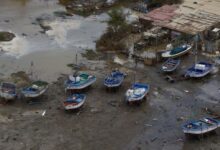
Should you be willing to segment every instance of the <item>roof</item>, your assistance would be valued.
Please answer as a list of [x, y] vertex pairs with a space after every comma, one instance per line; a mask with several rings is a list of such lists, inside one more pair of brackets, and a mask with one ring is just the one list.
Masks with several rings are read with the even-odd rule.
[[149, 20], [154, 22], [154, 24], [181, 32], [193, 35], [206, 30], [212, 27], [220, 22], [220, 0], [199, 0], [195, 5], [194, 1], [190, 0], [184, 0], [183, 4], [179, 5], [179, 8], [175, 9], [176, 5], [172, 5], [168, 7], [167, 5], [164, 6], [154, 10], [143, 17], [141, 16], [142, 20], [143, 19]]
[[175, 10], [178, 8], [177, 5], [165, 5], [161, 7], [153, 10], [148, 13], [141, 16], [140, 17], [140, 18], [151, 21], [158, 22], [170, 21], [173, 17], [174, 16], [176, 15]]

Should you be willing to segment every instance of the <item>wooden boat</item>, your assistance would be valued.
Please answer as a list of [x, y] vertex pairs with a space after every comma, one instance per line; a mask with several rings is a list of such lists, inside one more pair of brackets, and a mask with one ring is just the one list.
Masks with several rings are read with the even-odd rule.
[[219, 127], [220, 127], [220, 120], [213, 118], [205, 117], [207, 118], [204, 118], [200, 120], [193, 120], [188, 122], [182, 126], [182, 129], [185, 134], [189, 134], [196, 135], [204, 134], [215, 130]]
[[77, 109], [81, 107], [82, 107], [85, 102], [86, 96], [85, 94], [74, 94], [70, 96], [63, 102], [63, 103], [65, 110], [72, 110]]
[[0, 85], [0, 97], [8, 101], [10, 100], [14, 100], [17, 96], [16, 90], [16, 86], [15, 84], [6, 82], [2, 82]]
[[192, 46], [185, 44], [183, 45], [182, 45], [178, 47], [171, 50], [165, 51], [166, 52], [162, 53], [162, 57], [165, 58], [173, 58], [181, 56], [187, 53], [191, 50]]
[[78, 90], [83, 89], [91, 85], [96, 81], [96, 77], [85, 73], [81, 73], [77, 75], [70, 75], [68, 80], [67, 80], [65, 84], [65, 88], [66, 92], [68, 90]]
[[118, 87], [121, 85], [126, 75], [126, 74], [123, 73], [117, 70], [113, 70], [109, 75], [108, 74], [104, 80], [104, 85], [109, 88], [113, 88]]
[[174, 59], [170, 58], [162, 65], [161, 70], [164, 72], [172, 72], [176, 70], [180, 63], [180, 59]]
[[209, 74], [212, 70], [214, 66], [212, 66], [214, 65], [206, 62], [200, 62], [198, 63], [197, 63], [186, 71], [185, 76], [186, 77], [196, 78], [200, 78], [205, 76]]
[[48, 83], [43, 81], [36, 81], [34, 82], [29, 86], [25, 88], [23, 88], [21, 92], [25, 98], [36, 98], [42, 95], [47, 91], [48, 87]]
[[150, 88], [148, 84], [140, 83], [134, 83], [131, 87], [131, 88], [126, 91], [125, 98], [126, 102], [130, 103], [131, 102], [139, 102], [143, 100], [146, 96], [148, 93]]

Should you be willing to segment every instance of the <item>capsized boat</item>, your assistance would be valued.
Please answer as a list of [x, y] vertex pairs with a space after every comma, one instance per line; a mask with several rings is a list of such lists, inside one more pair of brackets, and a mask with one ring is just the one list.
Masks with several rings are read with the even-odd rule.
[[180, 59], [174, 59], [170, 58], [162, 65], [161, 70], [164, 72], [171, 72], [175, 71], [180, 64]]
[[109, 88], [119, 87], [122, 83], [126, 75], [125, 73], [124, 75], [124, 73], [117, 70], [113, 70], [109, 75], [108, 74], [104, 80], [104, 85]]
[[96, 77], [92, 75], [90, 75], [86, 73], [81, 73], [77, 75], [69, 75], [69, 79], [65, 82], [65, 90], [78, 90], [83, 89], [91, 85], [96, 81]]
[[81, 107], [82, 107], [85, 102], [86, 96], [85, 94], [74, 94], [68, 97], [67, 98], [63, 103], [65, 110], [72, 110], [77, 109]]
[[162, 53], [162, 57], [165, 58], [173, 58], [181, 56], [187, 53], [191, 50], [192, 46], [190, 45], [185, 44], [183, 45], [182, 45], [171, 50], [165, 51], [166, 52]]
[[140, 101], [139, 102], [143, 100], [145, 98], [149, 91], [150, 87], [148, 84], [140, 83], [135, 83], [126, 91], [125, 98], [126, 102], [130, 103], [131, 102], [136, 102]]
[[13, 100], [15, 99], [17, 95], [16, 90], [16, 85], [12, 83], [4, 82], [3, 81], [0, 85], [0, 97], [8, 101], [9, 100]]
[[44, 81], [39, 81], [41, 80], [33, 82], [30, 86], [29, 86], [25, 88], [23, 88], [21, 92], [25, 98], [36, 98], [42, 95], [47, 91], [48, 87], [48, 83]]
[[207, 133], [211, 131], [213, 131], [219, 127], [220, 127], [220, 120], [219, 120], [215, 118], [205, 117], [207, 118], [204, 118], [200, 120], [192, 120], [183, 125], [182, 128], [183, 132], [186, 134], [198, 135]]
[[196, 78], [200, 78], [205, 76], [209, 74], [212, 70], [214, 66], [215, 65], [205, 62], [200, 62], [198, 63], [197, 63], [186, 71], [185, 76], [186, 77]]

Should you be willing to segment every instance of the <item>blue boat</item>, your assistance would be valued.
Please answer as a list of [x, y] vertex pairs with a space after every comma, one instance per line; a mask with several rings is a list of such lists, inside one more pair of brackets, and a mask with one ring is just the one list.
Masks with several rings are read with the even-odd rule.
[[147, 93], [148, 94], [150, 87], [148, 84], [140, 83], [135, 83], [126, 91], [125, 98], [126, 102], [130, 103], [131, 102], [140, 102], [145, 98], [146, 98]]
[[174, 59], [170, 58], [162, 65], [161, 70], [164, 72], [171, 72], [175, 71], [180, 64], [180, 59]]
[[198, 120], [193, 120], [189, 121], [182, 126], [182, 129], [185, 134], [198, 135], [207, 133], [215, 130], [219, 127], [220, 127], [220, 120], [216, 119], [218, 118], [213, 118], [208, 117]]
[[109, 75], [108, 74], [104, 80], [104, 85], [109, 88], [113, 88], [118, 87], [121, 85], [126, 75], [126, 74], [123, 73], [117, 70], [113, 70]]
[[167, 58], [173, 58], [181, 56], [187, 53], [191, 50], [192, 46], [190, 45], [185, 44], [183, 45], [182, 45], [171, 50], [165, 51], [166, 52], [162, 53], [162, 57]]
[[185, 77], [198, 78], [199, 78], [203, 77], [207, 75], [212, 71], [214, 66], [212, 66], [214, 65], [206, 62], [200, 62], [198, 63], [197, 63], [187, 70], [185, 74]]
[[6, 82], [2, 82], [0, 85], [0, 97], [8, 101], [10, 100], [14, 100], [17, 96], [16, 90], [16, 86], [15, 84]]
[[84, 102], [85, 102], [86, 96], [85, 94], [74, 94], [68, 97], [67, 98], [63, 103], [65, 110], [72, 110], [77, 109], [83, 106]]
[[70, 75], [68, 80], [65, 83], [65, 88], [66, 92], [68, 90], [80, 90], [85, 88], [91, 85], [96, 81], [96, 77], [85, 73], [81, 73], [77, 75]]
[[25, 98], [35, 98], [39, 97], [45, 93], [47, 91], [48, 87], [48, 83], [44, 81], [39, 81], [41, 80], [37, 81], [36, 81], [32, 83], [32, 84], [25, 88], [23, 88], [21, 92]]

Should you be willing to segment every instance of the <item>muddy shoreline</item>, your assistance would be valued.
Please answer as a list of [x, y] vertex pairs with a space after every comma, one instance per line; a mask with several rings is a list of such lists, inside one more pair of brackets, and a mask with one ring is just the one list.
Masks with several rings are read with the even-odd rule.
[[[48, 150], [55, 149], [60, 150], [64, 148], [67, 150], [72, 149], [86, 149], [95, 150], [100, 148], [109, 150], [124, 149], [152, 149], [187, 150], [194, 147], [217, 150], [219, 145], [219, 130], [214, 134], [206, 136], [201, 139], [189, 139], [185, 137], [181, 130], [181, 124], [188, 120], [210, 115], [208, 110], [213, 110], [216, 114], [220, 114], [219, 110], [220, 102], [218, 98], [220, 94], [219, 87], [220, 80], [219, 74], [210, 76], [202, 80], [191, 80], [183, 81], [172, 84], [164, 80], [164, 75], [158, 72], [158, 67], [139, 67], [136, 73], [138, 81], [149, 83], [152, 87], [147, 101], [140, 106], [127, 106], [123, 100], [124, 93], [133, 81], [134, 70], [118, 65], [118, 68], [128, 72], [128, 76], [120, 89], [115, 92], [107, 92], [103, 85], [103, 79], [106, 73], [110, 71], [110, 67], [104, 68], [99, 65], [99, 61], [93, 61], [93, 68], [87, 67], [86, 71], [97, 76], [97, 82], [89, 89], [85, 91], [87, 98], [84, 107], [77, 112], [65, 112], [62, 106], [62, 101], [65, 97], [64, 86], [64, 82], [66, 75], [61, 76], [56, 82], [51, 83], [48, 92], [42, 98], [38, 99], [38, 103], [26, 103], [25, 100], [21, 99], [9, 104], [1, 104], [0, 117], [1, 126], [0, 149], [40, 149]], [[184, 57], [184, 62], [189, 62], [182, 64], [182, 69], [189, 64], [190, 57]], [[45, 117], [41, 114], [46, 111]]]

